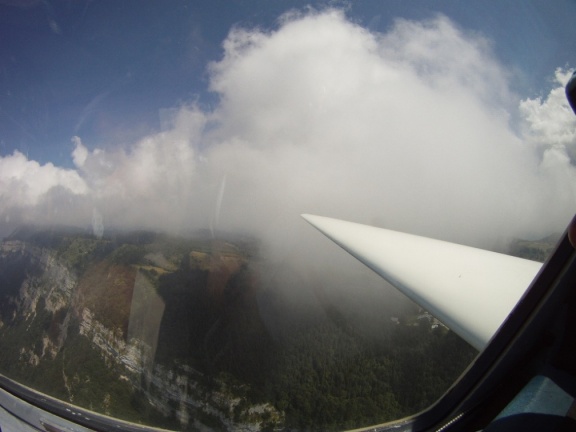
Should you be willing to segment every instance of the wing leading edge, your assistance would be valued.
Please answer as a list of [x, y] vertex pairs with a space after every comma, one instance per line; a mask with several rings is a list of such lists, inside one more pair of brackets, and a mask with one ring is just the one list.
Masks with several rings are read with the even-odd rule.
[[413, 235], [340, 220], [319, 216], [303, 214], [303, 218], [325, 235], [432, 314], [479, 351], [483, 349], [522, 296], [540, 269], [541, 263], [489, 251]]

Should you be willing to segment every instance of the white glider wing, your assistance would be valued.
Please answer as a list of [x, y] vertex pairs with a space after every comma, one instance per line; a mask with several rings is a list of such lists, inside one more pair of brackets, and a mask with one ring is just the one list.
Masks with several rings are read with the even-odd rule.
[[478, 350], [483, 349], [522, 296], [540, 269], [541, 263], [480, 249], [360, 224], [314, 215], [301, 215], [312, 225], [433, 315]]

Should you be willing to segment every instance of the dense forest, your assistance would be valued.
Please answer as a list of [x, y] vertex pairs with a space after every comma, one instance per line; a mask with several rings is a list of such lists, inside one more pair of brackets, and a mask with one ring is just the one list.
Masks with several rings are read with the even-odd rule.
[[[365, 338], [359, 329], [354, 327], [340, 310], [343, 306], [323, 303], [323, 316], [313, 318], [300, 316], [298, 311], [292, 311], [293, 331], [278, 339], [271, 336], [261, 320], [250, 270], [244, 266], [227, 283], [223, 297], [218, 302], [203, 289], [193, 290], [189, 287], [206, 287], [209, 274], [191, 270], [187, 263], [177, 271], [157, 279], [158, 291], [167, 303], [156, 358], [161, 363], [184, 361], [209, 374], [227, 374], [251, 386], [250, 403], [269, 401], [286, 414], [286, 426], [300, 430], [334, 430], [371, 425], [416, 413], [434, 402], [455, 380], [474, 357], [476, 351], [440, 324], [433, 327], [431, 316], [416, 320], [420, 311], [414, 306], [396, 325], [392, 320], [379, 339]], [[283, 304], [279, 299], [265, 301], [261, 299], [260, 303]], [[266, 296], [274, 296], [274, 290], [267, 290]], [[187, 336], [182, 340], [182, 328]]]

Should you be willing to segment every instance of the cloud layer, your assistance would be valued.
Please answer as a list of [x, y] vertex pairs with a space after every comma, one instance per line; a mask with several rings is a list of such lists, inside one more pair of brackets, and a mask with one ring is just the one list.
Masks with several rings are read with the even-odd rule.
[[[464, 32], [443, 16], [424, 22], [399, 21], [385, 34], [375, 34], [347, 20], [341, 11], [286, 15], [275, 32], [234, 28], [224, 43], [223, 59], [208, 66], [211, 89], [219, 95], [219, 104], [209, 112], [193, 104], [171, 110], [173, 118], [165, 130], [131, 145], [119, 142], [116, 150], [103, 150], [74, 138], [74, 171], [37, 163], [16, 152], [0, 159], [0, 232], [4, 233], [18, 221], [72, 224], [89, 227], [96, 218], [100, 232], [110, 227], [149, 228], [176, 232], [199, 228], [246, 231], [262, 237], [274, 251], [310, 243], [315, 233], [298, 215], [305, 212], [337, 217], [484, 247], [496, 247], [503, 238], [540, 236], [563, 229], [576, 209], [576, 124], [562, 93], [567, 72], [557, 70], [555, 86], [546, 98], [519, 100], [509, 90], [510, 75], [493, 56], [487, 39]], [[509, 118], [522, 118], [522, 125], [510, 125]]]

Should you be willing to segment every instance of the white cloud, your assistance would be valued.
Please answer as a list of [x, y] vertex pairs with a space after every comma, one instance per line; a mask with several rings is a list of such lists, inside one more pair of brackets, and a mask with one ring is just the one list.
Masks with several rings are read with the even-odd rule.
[[13, 164], [11, 180], [26, 192], [10, 193], [4, 170], [0, 170], [0, 193], [11, 197], [0, 202], [0, 215], [19, 205], [30, 205], [51, 199], [50, 189], [60, 184], [65, 192], [86, 198], [68, 203], [68, 214], [77, 216], [79, 225], [91, 226], [94, 213], [102, 225], [160, 228], [174, 230], [209, 226], [217, 221], [218, 229], [240, 229], [257, 233], [273, 244], [294, 247], [311, 242], [311, 229], [297, 216], [306, 211], [488, 247], [503, 236], [543, 235], [563, 228], [576, 208], [573, 156], [575, 122], [557, 107], [565, 105], [557, 88], [545, 100], [523, 100], [519, 108], [527, 123], [523, 137], [514, 132], [508, 123], [515, 96], [508, 90], [508, 74], [492, 54], [488, 40], [465, 32], [443, 17], [423, 22], [398, 21], [386, 34], [375, 34], [347, 20], [339, 11], [287, 16], [274, 33], [235, 28], [225, 42], [223, 59], [209, 66], [211, 89], [219, 94], [220, 104], [209, 113], [194, 105], [177, 109], [172, 122], [160, 133], [145, 138], [131, 148], [119, 143], [118, 150], [89, 150], [78, 138], [72, 156], [76, 172], [47, 165], [42, 167], [18, 154], [0, 159], [0, 164]]
[[37, 161], [29, 160], [21, 152], [16, 151], [11, 155], [0, 158], [0, 210], [6, 209], [13, 206], [20, 207], [29, 207], [37, 205], [42, 197], [55, 187], [60, 187], [75, 195], [88, 193], [88, 189], [85, 183], [76, 171], [55, 167], [51, 162], [41, 166]]
[[576, 137], [575, 116], [567, 100], [564, 88], [572, 74], [570, 70], [557, 69], [555, 73], [555, 86], [544, 99], [540, 98], [528, 99], [521, 101], [520, 110], [525, 120], [525, 128], [524, 135], [526, 140], [544, 152], [549, 149], [564, 152], [571, 157], [573, 165], [576, 161]]
[[80, 138], [76, 136], [72, 137], [72, 142], [76, 145], [72, 153], [72, 157], [74, 165], [78, 168], [82, 168], [87, 158], [88, 154], [88, 150], [82, 143]]
[[312, 15], [285, 24], [278, 32], [267, 34], [242, 30], [231, 33], [223, 61], [213, 65], [212, 88], [222, 94], [222, 102], [215, 115], [220, 121], [218, 143], [208, 153], [212, 165], [231, 173], [228, 183], [241, 185], [227, 196], [231, 224], [261, 223], [261, 205], [247, 205], [241, 198], [247, 183], [259, 203], [269, 203], [268, 217], [282, 221], [273, 229], [286, 226], [286, 219], [299, 211], [316, 212], [469, 243], [491, 243], [509, 229], [508, 235], [537, 235], [566, 222], [566, 205], [546, 208], [539, 189], [545, 188], [537, 155], [511, 130], [506, 113], [512, 97], [507, 87], [507, 72], [493, 59], [487, 41], [459, 30], [444, 17], [422, 23], [401, 21], [386, 35], [373, 34], [345, 20], [340, 13]]

